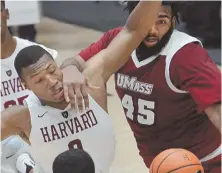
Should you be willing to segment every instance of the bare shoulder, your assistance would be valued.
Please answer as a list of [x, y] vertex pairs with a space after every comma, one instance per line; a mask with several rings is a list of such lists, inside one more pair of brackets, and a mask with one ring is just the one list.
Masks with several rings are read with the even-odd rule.
[[23, 105], [15, 105], [17, 106], [13, 106], [9, 108], [8, 108], [1, 112], [2, 118], [3, 121], [6, 122], [13, 123], [17, 122], [17, 123], [26, 119], [26, 120], [30, 119], [30, 115], [28, 107]]
[[31, 122], [29, 110], [27, 106], [17, 105], [19, 106], [13, 106], [8, 108], [1, 112], [1, 139], [4, 139], [12, 135], [18, 135], [24, 132], [27, 135], [25, 136], [29, 136], [30, 131], [31, 127]]

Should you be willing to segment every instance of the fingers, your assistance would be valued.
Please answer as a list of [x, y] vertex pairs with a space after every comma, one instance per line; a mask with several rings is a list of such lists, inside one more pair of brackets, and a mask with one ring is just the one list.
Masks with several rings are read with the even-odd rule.
[[81, 87], [80, 87], [83, 99], [86, 111], [89, 107], [89, 101], [88, 94], [88, 90], [86, 85], [81, 85]]
[[72, 85], [70, 83], [68, 86], [68, 93], [70, 101], [71, 107], [73, 107], [75, 110], [75, 91]]
[[65, 100], [68, 104], [70, 101], [69, 95], [68, 88], [67, 84], [64, 84], [63, 87]]
[[83, 110], [83, 96], [81, 90], [81, 84], [76, 84], [73, 86], [75, 89], [75, 91], [76, 99], [79, 111], [82, 112]]
[[72, 108], [76, 109], [78, 106], [78, 108], [80, 112], [84, 110], [82, 109], [88, 109], [89, 107], [88, 89], [98, 89], [101, 87], [94, 86], [90, 84], [89, 83], [87, 78], [85, 78], [84, 82], [77, 83], [73, 82], [68, 83], [64, 84], [63, 88], [64, 90], [64, 96], [67, 103], [70, 103]]

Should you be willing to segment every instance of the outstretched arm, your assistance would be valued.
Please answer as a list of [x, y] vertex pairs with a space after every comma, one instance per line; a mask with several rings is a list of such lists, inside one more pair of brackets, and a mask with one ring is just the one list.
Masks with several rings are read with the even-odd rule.
[[83, 73], [91, 80], [96, 81], [97, 77], [101, 76], [105, 83], [109, 78], [109, 77], [125, 64], [129, 58], [134, 49], [136, 49], [144, 38], [146, 37], [149, 31], [154, 24], [157, 18], [158, 13], [161, 5], [161, 1], [140, 1], [137, 6], [128, 18], [128, 19], [124, 27], [121, 31], [110, 44], [108, 47], [100, 52], [88, 61], [87, 61], [85, 69]]
[[27, 136], [27, 128], [28, 130], [30, 126], [31, 127], [29, 111], [27, 107], [25, 106], [13, 106], [1, 112], [1, 117], [2, 115], [1, 122], [1, 140], [3, 140], [10, 136], [15, 135], [19, 135], [25, 133], [26, 133]]
[[[108, 38], [108, 40], [103, 40], [101, 45], [100, 50], [104, 48], [105, 49], [97, 54], [95, 54], [99, 51], [93, 51], [95, 56], [85, 63], [83, 59], [79, 56], [74, 57], [67, 60], [60, 66], [62, 69], [69, 66], [64, 75], [64, 79], [69, 79], [64, 82], [64, 88], [68, 88], [64, 93], [67, 102], [70, 102], [75, 108], [75, 99], [74, 95], [76, 95], [77, 101], [78, 106], [81, 111], [82, 107], [82, 97], [84, 100], [85, 105], [88, 105], [87, 93], [84, 86], [89, 86], [88, 83], [95, 86], [100, 86], [97, 84], [105, 83], [113, 73], [114, 73], [126, 63], [130, 56], [133, 50], [137, 48], [141, 42], [147, 35], [149, 31], [155, 22], [161, 5], [161, 1], [141, 1], [134, 10], [129, 17], [124, 27], [114, 40], [110, 43], [109, 37], [105, 37], [108, 33], [104, 35], [104, 38]], [[78, 70], [83, 71], [83, 73], [88, 80], [83, 82], [81, 80], [80, 84], [76, 85], [77, 82], [73, 79], [76, 76], [80, 76]], [[104, 45], [104, 43], [110, 44], [107, 48], [108, 45]], [[73, 88], [75, 92], [66, 92], [69, 91], [73, 91]], [[68, 81], [69, 84], [65, 83]]]

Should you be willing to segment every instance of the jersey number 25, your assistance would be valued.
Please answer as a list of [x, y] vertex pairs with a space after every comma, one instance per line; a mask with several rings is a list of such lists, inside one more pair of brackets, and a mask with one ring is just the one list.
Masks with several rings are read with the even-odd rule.
[[[138, 99], [138, 115], [137, 113], [136, 118], [138, 122], [139, 123], [145, 125], [152, 125], [154, 123], [155, 115], [153, 111], [154, 107], [155, 107], [155, 103], [153, 101], [149, 101], [141, 99]], [[132, 97], [126, 94], [125, 94], [123, 98], [122, 99], [122, 105], [126, 110], [126, 115], [129, 119], [134, 120], [134, 106]]]

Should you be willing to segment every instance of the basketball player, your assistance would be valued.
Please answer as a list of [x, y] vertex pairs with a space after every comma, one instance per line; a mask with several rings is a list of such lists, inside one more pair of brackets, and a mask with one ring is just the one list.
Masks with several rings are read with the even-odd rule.
[[[7, 21], [9, 18], [9, 14], [8, 9], [5, 8], [5, 1], [1, 1], [1, 61], [1, 111], [13, 105], [19, 104], [23, 104], [23, 100], [29, 95], [30, 91], [26, 89], [22, 84], [14, 67], [14, 60], [18, 52], [22, 49], [28, 46], [37, 44], [17, 37], [13, 37], [8, 30]], [[2, 142], [2, 153], [1, 157], [2, 161], [2, 165], [1, 168], [3, 173], [9, 171], [9, 169], [13, 172], [18, 172], [24, 173], [31, 172], [34, 165], [33, 161], [30, 157], [28, 153], [28, 145], [18, 136], [14, 136], [7, 139]], [[50, 53], [51, 53], [54, 58], [57, 56], [57, 52], [55, 50], [49, 49], [41, 45], [45, 49]]]
[[[57, 66], [52, 57], [46, 50], [39, 46], [35, 45], [24, 48], [20, 51], [16, 57], [14, 64], [17, 72], [24, 84], [28, 89], [32, 90], [34, 94], [25, 100], [27, 106], [14, 106], [9, 108], [2, 112], [1, 138], [3, 139], [11, 135], [23, 133], [28, 137], [34, 157], [43, 167], [46, 173], [52, 172], [52, 163], [56, 156], [65, 150], [77, 147], [88, 152], [94, 161], [96, 173], [102, 173], [107, 172], [114, 156], [115, 147], [115, 143], [112, 125], [107, 113], [95, 102], [100, 100], [95, 100], [89, 97], [90, 106], [87, 110], [81, 113], [76, 109], [71, 109], [67, 108], [67, 104], [64, 98], [64, 92], [62, 80], [63, 76], [62, 72]], [[101, 88], [105, 88], [105, 83], [109, 77], [125, 63], [132, 52], [140, 43], [144, 37], [148, 34], [147, 28], [151, 28], [156, 19], [158, 11], [160, 7], [160, 1], [141, 1], [137, 7], [128, 19], [124, 28], [117, 38], [113, 40], [109, 47], [96, 56], [98, 57], [87, 63], [84, 74], [88, 76], [90, 83], [99, 85], [101, 82]], [[102, 92], [98, 92], [99, 98]]]
[[77, 149], [70, 149], [58, 155], [55, 159], [53, 163], [53, 173], [95, 173], [95, 170], [94, 163], [91, 157], [88, 153], [83, 150]]
[[[171, 148], [183, 148], [189, 150], [199, 157], [201, 160], [206, 172], [217, 173], [221, 170], [221, 106], [221, 73], [215, 64], [211, 59], [199, 40], [184, 33], [178, 31], [174, 29], [178, 18], [175, 3], [164, 1], [159, 13], [159, 17], [147, 36], [139, 46], [133, 52], [129, 60], [115, 75], [115, 82], [117, 94], [121, 100], [124, 111], [128, 122], [134, 134], [140, 154], [148, 168], [154, 157], [162, 151]], [[114, 38], [122, 31], [121, 27], [109, 31], [98, 41], [79, 53], [77, 57], [68, 60], [63, 63], [63, 68], [71, 64], [75, 65], [76, 61], [80, 64], [84, 65], [84, 61], [86, 61], [107, 47]], [[127, 6], [130, 14], [135, 7], [138, 1], [128, 1]]]

